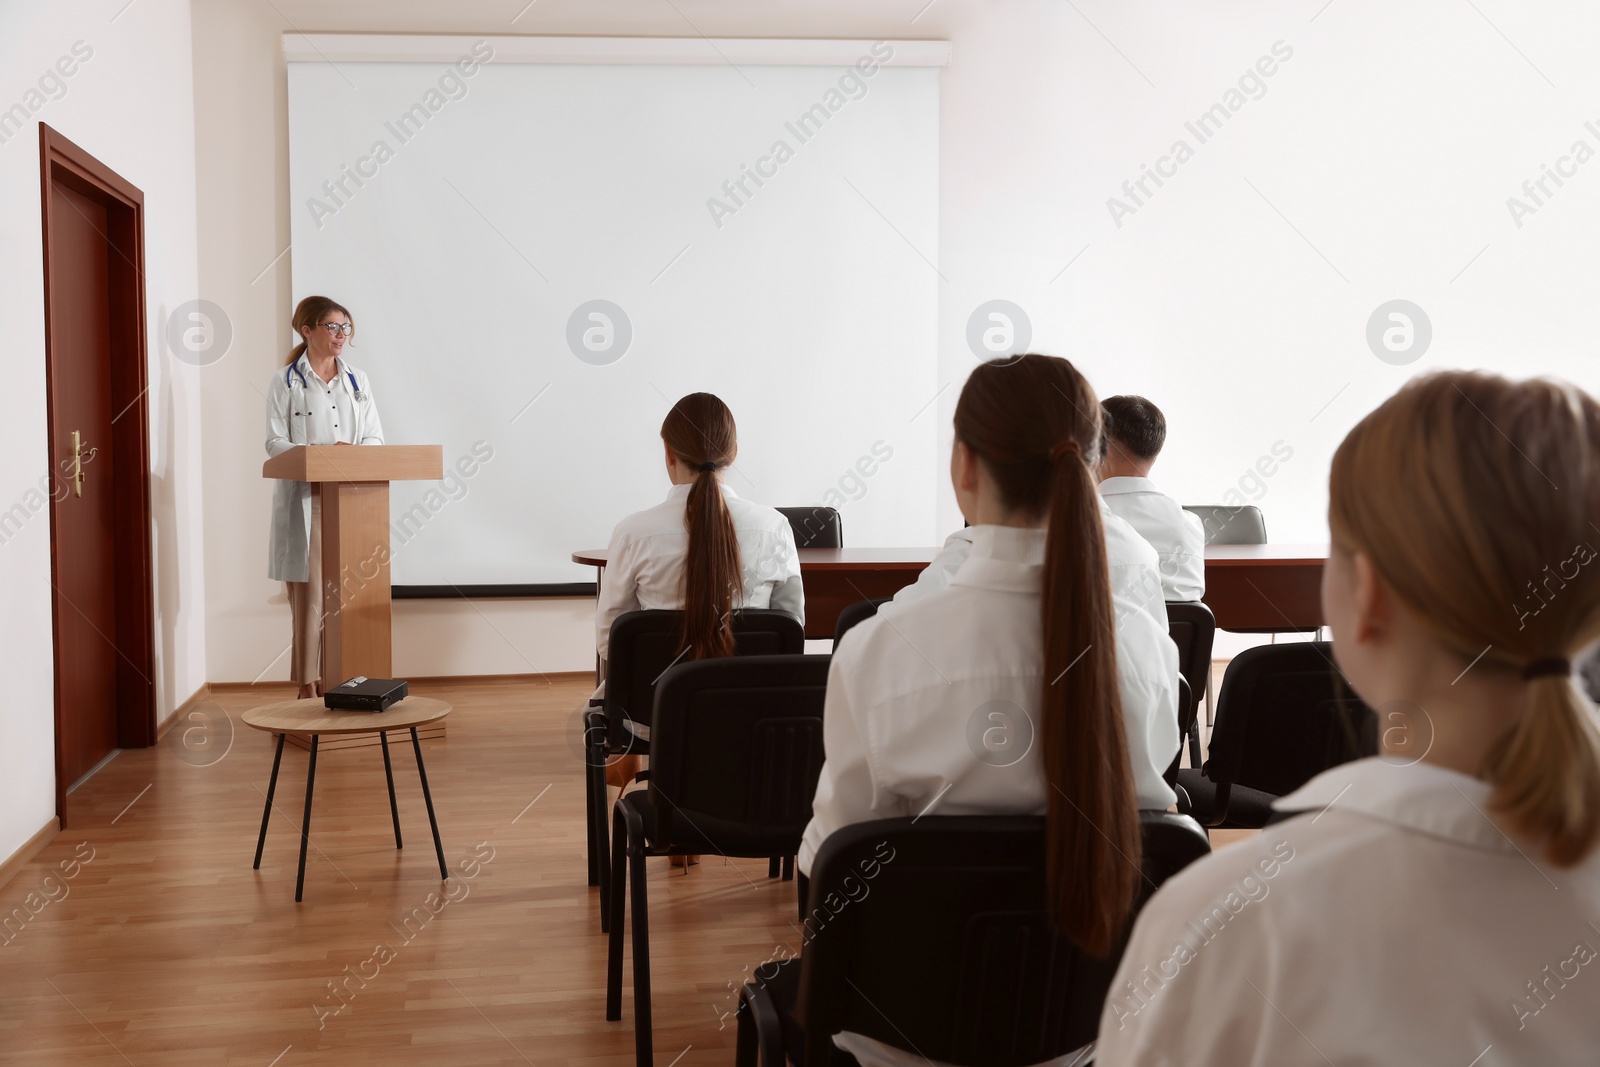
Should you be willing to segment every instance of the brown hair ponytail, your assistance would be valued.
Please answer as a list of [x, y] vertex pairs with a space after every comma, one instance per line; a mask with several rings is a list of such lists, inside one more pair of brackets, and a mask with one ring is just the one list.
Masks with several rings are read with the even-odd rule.
[[1039, 737], [1049, 794], [1047, 809], [1047, 871], [1051, 911], [1058, 928], [1087, 951], [1103, 957], [1115, 947], [1132, 912], [1141, 876], [1141, 844], [1136, 795], [1116, 673], [1115, 627], [1103, 524], [1096, 485], [1089, 464], [1098, 451], [1101, 408], [1087, 380], [1065, 359], [1027, 354], [1014, 360], [982, 364], [972, 373], [957, 404], [954, 436], [972, 451], [995, 481], [1005, 506], [1049, 519], [1042, 594], [1044, 676]]
[[741, 557], [734, 524], [715, 473], [731, 463], [737, 451], [736, 427], [730, 409], [712, 393], [693, 393], [678, 400], [664, 420], [661, 431], [663, 441], [681, 463], [698, 471], [689, 491], [685, 514], [688, 542], [682, 585], [685, 619], [682, 644], [694, 659], [728, 656], [734, 652], [731, 612], [744, 591]]
[[307, 342], [301, 330], [305, 327], [316, 327], [328, 313], [336, 311], [343, 314], [352, 324], [351, 338], [354, 338], [353, 318], [344, 306], [325, 296], [315, 295], [303, 298], [296, 307], [292, 317], [292, 326], [298, 342], [289, 354], [285, 365], [293, 365], [307, 349]]
[[1600, 633], [1600, 403], [1573, 386], [1546, 380], [1515, 382], [1482, 373], [1442, 372], [1415, 379], [1358, 424], [1337, 450], [1331, 470], [1329, 521], [1336, 546], [1365, 554], [1384, 581], [1472, 669], [1518, 673], [1529, 678], [1516, 719], [1492, 745], [1479, 776], [1492, 784], [1491, 805], [1509, 832], [1535, 845], [1557, 867], [1577, 864], [1600, 842], [1600, 740], [1593, 709], [1570, 680], [1570, 661]]

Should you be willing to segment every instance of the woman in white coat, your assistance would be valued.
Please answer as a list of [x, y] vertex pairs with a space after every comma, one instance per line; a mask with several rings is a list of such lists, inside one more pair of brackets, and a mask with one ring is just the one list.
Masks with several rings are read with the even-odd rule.
[[1163, 885], [1140, 915], [1102, 1012], [1097, 1062], [1108, 1067], [1207, 1064], [1271, 1067], [1371, 1064], [1576, 1067], [1597, 1062], [1600, 1028], [1600, 742], [1594, 708], [1571, 681], [1572, 661], [1600, 635], [1600, 464], [1600, 403], [1571, 385], [1544, 380], [1513, 382], [1479, 373], [1445, 372], [1413, 380], [1355, 427], [1333, 456], [1329, 488], [1331, 552], [1323, 573], [1322, 601], [1339, 667], [1366, 704], [1378, 711], [1382, 755], [1332, 768], [1274, 805], [1290, 817], [1191, 865]]
[[[346, 308], [325, 296], [311, 296], [300, 301], [291, 320], [301, 342], [290, 352], [288, 365], [275, 372], [269, 384], [266, 408], [266, 449], [270, 458], [298, 445], [383, 444], [382, 426], [366, 374], [343, 361], [343, 348], [353, 338], [354, 325]], [[320, 497], [309, 483], [280, 480], [275, 483], [268, 578], [285, 581], [293, 619], [292, 674], [302, 699], [320, 695], [322, 614], [321, 533]]]
[[[731, 655], [735, 649], [730, 614], [736, 608], [783, 609], [804, 622], [804, 596], [792, 527], [778, 510], [742, 499], [723, 482], [723, 474], [737, 456], [737, 429], [730, 409], [712, 393], [692, 393], [678, 400], [661, 426], [666, 472], [672, 486], [664, 502], [619, 521], [609, 542], [607, 570], [596, 613], [596, 645], [603, 662], [607, 654], [611, 625], [624, 612], [643, 609], [685, 610], [685, 622], [681, 642], [690, 660]], [[638, 770], [637, 757], [623, 757], [607, 770], [612, 785], [624, 786]]]

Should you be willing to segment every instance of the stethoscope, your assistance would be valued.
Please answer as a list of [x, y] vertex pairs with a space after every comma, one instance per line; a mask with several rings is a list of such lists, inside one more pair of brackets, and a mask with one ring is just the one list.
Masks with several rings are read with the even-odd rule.
[[[301, 389], [307, 389], [308, 385], [304, 374], [298, 369], [298, 361], [288, 366], [285, 377], [286, 387], [292, 389], [294, 385], [293, 378], [298, 377]], [[353, 372], [347, 368], [346, 372], [355, 401], [361, 402], [364, 398]]]

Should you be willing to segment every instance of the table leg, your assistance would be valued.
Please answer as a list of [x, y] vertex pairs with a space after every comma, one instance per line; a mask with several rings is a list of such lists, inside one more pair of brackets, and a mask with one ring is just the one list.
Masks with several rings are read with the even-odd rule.
[[266, 797], [258, 844], [253, 864], [253, 869], [259, 869], [275, 791], [286, 735], [281, 732], [278, 737], [273, 765]]
[[303, 888], [309, 838], [309, 829], [311, 814], [315, 771], [319, 742], [319, 734], [312, 734], [308, 766], [308, 772], [299, 861], [295, 899], [297, 903], [302, 900]]
[[417, 729], [414, 725], [410, 730], [418, 767], [419, 775], [434, 841], [442, 879], [448, 879], [449, 876], [427, 778]]
[[386, 731], [380, 731], [380, 736], [393, 823], [397, 848], [402, 850], [403, 846], [393, 779], [391, 760]]

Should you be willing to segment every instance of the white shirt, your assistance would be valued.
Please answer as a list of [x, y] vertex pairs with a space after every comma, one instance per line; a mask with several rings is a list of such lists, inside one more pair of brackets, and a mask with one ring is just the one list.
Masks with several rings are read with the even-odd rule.
[[[972, 527], [972, 551], [948, 588], [855, 626], [833, 655], [824, 710], [824, 764], [799, 855], [800, 868], [807, 872], [821, 842], [838, 827], [869, 820], [923, 814], [1039, 814], [1045, 811], [1047, 787], [1042, 764], [1027, 735], [1036, 743], [1043, 670], [1041, 587], [1046, 531], [998, 526]], [[1164, 627], [1114, 593], [1117, 606], [1118, 678], [1139, 805], [1165, 810], [1175, 799], [1161, 775], [1178, 749], [1176, 714], [1177, 652]], [[1006, 744], [1027, 745], [1013, 761], [1004, 754]]]
[[1600, 1057], [1600, 853], [1565, 871], [1542, 863], [1534, 846], [1514, 844], [1488, 817], [1490, 787], [1483, 781], [1424, 763], [1402, 767], [1374, 758], [1334, 767], [1275, 805], [1282, 811], [1326, 810], [1269, 827], [1192, 865], [1162, 886], [1138, 920], [1101, 1018], [1097, 1063], [1103, 1067], [1226, 1064], [1238, 1067], [1404, 1064], [1410, 1067], [1592, 1066]]
[[[382, 425], [366, 374], [338, 357], [332, 381], [324, 381], [311, 368], [309, 356], [303, 354], [292, 364], [275, 371], [268, 387], [266, 405], [266, 451], [270, 458], [298, 445], [384, 444]], [[278, 480], [275, 484], [271, 533], [269, 541], [269, 579], [306, 582], [310, 574], [307, 560], [311, 517], [311, 485], [304, 482]]]
[[1100, 483], [1099, 490], [1108, 508], [1131, 525], [1157, 552], [1165, 599], [1173, 601], [1199, 601], [1205, 590], [1204, 554], [1205, 536], [1203, 524], [1198, 516], [1183, 509], [1176, 500], [1160, 492], [1149, 478], [1113, 477]]
[[[683, 608], [683, 570], [688, 544], [685, 510], [690, 484], [672, 486], [664, 503], [624, 518], [613, 530], [597, 606], [596, 641], [600, 657], [605, 658], [612, 624], [625, 611], [653, 609], [677, 610]], [[742, 562], [744, 594], [734, 607], [784, 610], [804, 622], [804, 597], [797, 552], [790, 522], [776, 509], [741, 500], [730, 487], [720, 486], [733, 520]]]

